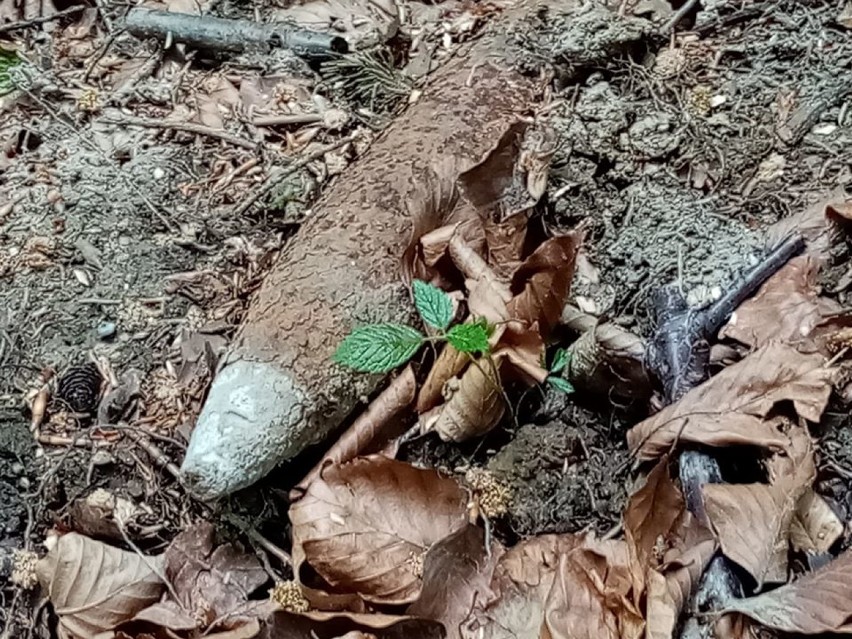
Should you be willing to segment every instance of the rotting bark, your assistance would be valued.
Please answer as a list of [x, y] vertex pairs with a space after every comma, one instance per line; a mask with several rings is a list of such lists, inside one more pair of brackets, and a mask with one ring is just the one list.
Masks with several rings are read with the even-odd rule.
[[413, 306], [401, 274], [401, 258], [414, 230], [418, 205], [440, 193], [457, 191], [458, 176], [480, 163], [511, 127], [518, 127], [544, 88], [538, 78], [516, 71], [515, 59], [522, 54], [509, 36], [522, 27], [527, 15], [570, 11], [578, 3], [568, 0], [562, 3], [526, 3], [496, 20], [486, 34], [436, 72], [425, 92], [320, 199], [308, 221], [287, 246], [250, 307], [246, 319], [211, 388], [190, 443], [181, 472], [194, 492], [204, 498], [218, 497], [254, 483], [276, 465], [322, 439], [354, 409], [359, 400], [375, 391], [382, 378], [354, 373], [332, 364], [329, 356], [354, 325], [380, 321], [414, 323]]
[[[690, 390], [707, 379], [710, 352], [709, 341], [720, 329], [737, 307], [749, 297], [790, 259], [805, 249], [802, 237], [789, 237], [777, 246], [718, 301], [703, 310], [690, 310], [676, 286], [671, 285], [656, 291], [652, 303], [657, 319], [657, 328], [648, 348], [647, 365], [660, 383], [667, 404], [676, 402]], [[679, 460], [679, 475], [687, 506], [703, 525], [709, 525], [700, 488], [705, 484], [723, 482], [718, 462], [711, 454], [698, 450], [688, 450], [681, 453]], [[727, 600], [741, 595], [741, 584], [724, 556], [717, 555], [707, 568], [692, 599], [689, 610], [712, 611], [721, 609]], [[710, 628], [692, 618], [682, 627], [681, 638], [708, 637]]]
[[134, 8], [126, 15], [125, 26], [130, 33], [141, 38], [156, 38], [165, 42], [168, 38], [204, 50], [236, 52], [251, 51], [268, 52], [274, 48], [287, 49], [302, 57], [313, 59], [325, 59], [338, 54], [346, 54], [349, 49], [348, 41], [341, 37], [284, 24], [263, 24], [251, 21], [235, 20], [140, 8]]

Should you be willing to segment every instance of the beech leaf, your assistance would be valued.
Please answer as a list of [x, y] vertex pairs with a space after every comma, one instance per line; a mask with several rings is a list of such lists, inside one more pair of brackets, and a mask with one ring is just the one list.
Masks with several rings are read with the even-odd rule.
[[479, 358], [470, 364], [459, 379], [451, 379], [445, 386], [446, 403], [436, 409], [437, 416], [427, 423], [427, 430], [435, 430], [444, 441], [462, 442], [489, 432], [501, 419], [506, 408], [499, 371], [503, 360], [495, 358]]
[[790, 401], [799, 416], [814, 422], [818, 422], [831, 394], [833, 371], [824, 365], [824, 358], [818, 354], [803, 354], [790, 346], [778, 343], [770, 343], [687, 393], [683, 398], [640, 423], [627, 433], [629, 448], [642, 460], [654, 459], [669, 451], [675, 442], [696, 443], [709, 446], [752, 445], [779, 451], [786, 449], [790, 440], [778, 430], [779, 419], [767, 417], [775, 405], [783, 401]]
[[852, 589], [849, 584], [852, 580], [852, 551], [848, 550], [834, 560], [815, 572], [802, 577], [794, 582], [754, 597], [743, 599], [733, 599], [723, 612], [739, 612], [769, 628], [786, 633], [816, 634], [829, 633], [852, 634]]
[[770, 483], [732, 484], [705, 484], [702, 488], [707, 516], [718, 536], [725, 555], [748, 571], [755, 579], [759, 588], [765, 582], [784, 582], [787, 578], [787, 560], [792, 522], [802, 496], [809, 490], [816, 474], [810, 437], [804, 429], [796, 427], [791, 434], [791, 446], [788, 455], [776, 455], [769, 464]]
[[56, 545], [36, 566], [39, 579], [59, 618], [59, 632], [61, 637], [73, 637], [77, 639], [91, 639], [99, 633], [113, 629], [121, 623], [131, 618], [142, 609], [158, 600], [164, 587], [156, 573], [163, 570], [163, 557], [144, 557], [136, 553], [124, 551], [76, 533], [68, 533], [58, 538]]
[[790, 539], [794, 547], [801, 551], [817, 554], [826, 553], [843, 534], [845, 528], [843, 523], [825, 500], [813, 490], [809, 488], [800, 500], [790, 529]]
[[291, 506], [290, 517], [293, 526], [294, 556], [303, 553], [305, 561], [338, 592], [356, 593], [369, 602], [385, 604], [406, 604], [418, 599], [421, 587], [420, 567], [424, 554], [436, 543], [467, 524], [466, 494], [459, 484], [433, 470], [418, 469], [408, 464], [373, 455], [344, 464], [327, 466], [309, 487], [304, 497]]
[[319, 637], [338, 637], [342, 639], [443, 639], [445, 635], [442, 625], [438, 621], [407, 616], [398, 616], [383, 614], [369, 614], [317, 612], [296, 613], [282, 610], [274, 612], [267, 620], [258, 639], [315, 639]]

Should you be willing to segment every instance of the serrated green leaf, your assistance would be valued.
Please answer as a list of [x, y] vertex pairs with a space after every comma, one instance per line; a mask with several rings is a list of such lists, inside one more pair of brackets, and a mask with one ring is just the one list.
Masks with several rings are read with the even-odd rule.
[[555, 388], [567, 394], [571, 394], [575, 392], [573, 385], [562, 377], [554, 376], [549, 376], [547, 379], [547, 383], [548, 383]]
[[357, 371], [373, 373], [385, 373], [408, 361], [417, 351], [424, 340], [424, 336], [412, 327], [396, 324], [372, 324], [355, 329], [339, 346], [333, 356], [334, 361]]
[[413, 283], [414, 296], [416, 309], [425, 323], [437, 329], [443, 330], [448, 327], [452, 319], [453, 311], [451, 298], [442, 290], [426, 282], [415, 279]]
[[483, 321], [479, 321], [474, 323], [459, 324], [450, 329], [446, 336], [447, 340], [456, 350], [466, 353], [483, 353], [489, 350], [488, 339], [489, 335], [487, 323]]
[[550, 368], [550, 373], [559, 374], [564, 370], [570, 359], [570, 353], [564, 347], [557, 350]]
[[0, 48], [0, 96], [10, 92], [14, 89], [14, 85], [10, 71], [21, 63], [21, 59], [15, 51], [11, 51]]

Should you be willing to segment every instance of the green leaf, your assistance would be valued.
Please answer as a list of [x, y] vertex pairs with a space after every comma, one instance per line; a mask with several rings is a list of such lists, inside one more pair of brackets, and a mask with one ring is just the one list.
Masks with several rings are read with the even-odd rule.
[[550, 368], [550, 373], [559, 374], [564, 370], [570, 359], [570, 354], [564, 347], [557, 350]]
[[459, 324], [453, 327], [446, 335], [447, 340], [456, 350], [466, 353], [483, 353], [489, 351], [489, 346], [488, 341], [489, 333], [487, 324], [483, 319], [474, 323]]
[[442, 290], [426, 282], [415, 279], [413, 285], [415, 304], [418, 312], [425, 323], [437, 329], [443, 330], [447, 328], [452, 320], [453, 310], [451, 298]]
[[424, 340], [424, 336], [412, 327], [396, 324], [374, 324], [357, 328], [340, 344], [333, 356], [334, 361], [360, 372], [385, 373], [408, 361], [417, 351]]
[[12, 69], [20, 64], [21, 60], [16, 52], [7, 50], [0, 48], [0, 96], [9, 93], [14, 89], [14, 84], [10, 72]]
[[546, 379], [548, 383], [555, 388], [567, 394], [571, 394], [575, 392], [573, 385], [562, 377], [554, 376], [550, 376]]

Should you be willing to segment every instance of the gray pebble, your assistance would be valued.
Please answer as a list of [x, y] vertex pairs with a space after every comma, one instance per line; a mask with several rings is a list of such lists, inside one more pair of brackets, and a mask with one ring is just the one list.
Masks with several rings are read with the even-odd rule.
[[104, 322], [99, 324], [96, 330], [99, 339], [106, 339], [110, 338], [114, 336], [116, 332], [116, 324], [113, 322]]

